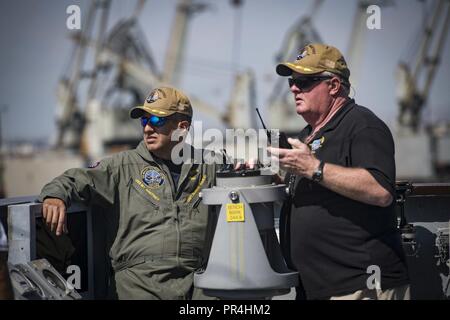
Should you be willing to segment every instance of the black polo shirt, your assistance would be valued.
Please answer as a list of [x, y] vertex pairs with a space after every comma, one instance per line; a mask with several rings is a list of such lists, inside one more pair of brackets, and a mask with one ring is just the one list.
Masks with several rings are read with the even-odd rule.
[[[299, 272], [308, 299], [317, 299], [346, 294], [366, 288], [368, 279], [373, 273], [371, 265], [379, 266], [381, 272], [380, 287], [385, 289], [407, 284], [408, 276], [399, 232], [396, 227], [395, 200], [390, 207], [383, 208], [366, 204], [344, 197], [306, 178], [296, 177], [294, 193], [288, 230], [290, 241], [290, 262]], [[367, 108], [355, 104], [353, 100], [349, 100], [315, 136], [308, 145], [319, 160], [345, 167], [365, 168], [395, 199], [395, 167], [393, 138], [387, 126]], [[304, 141], [311, 132], [311, 127], [307, 126], [301, 133], [299, 139]]]

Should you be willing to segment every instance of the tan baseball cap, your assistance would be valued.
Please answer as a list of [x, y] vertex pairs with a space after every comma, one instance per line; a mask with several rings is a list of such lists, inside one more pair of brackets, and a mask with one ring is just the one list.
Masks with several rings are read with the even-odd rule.
[[161, 87], [153, 90], [146, 99], [143, 105], [134, 107], [130, 112], [130, 117], [135, 119], [141, 117], [146, 112], [157, 116], [164, 117], [169, 116], [175, 113], [180, 113], [192, 117], [193, 112], [191, 104], [187, 96], [177, 89], [169, 87]]
[[326, 71], [339, 75], [344, 79], [348, 81], [350, 75], [350, 71], [344, 58], [340, 51], [336, 48], [328, 45], [315, 43], [316, 44], [310, 44], [303, 48], [295, 61], [291, 62], [285, 62], [277, 65], [276, 70], [277, 73], [282, 76], [291, 76], [293, 72], [295, 72], [306, 75], [311, 75], [320, 73]]

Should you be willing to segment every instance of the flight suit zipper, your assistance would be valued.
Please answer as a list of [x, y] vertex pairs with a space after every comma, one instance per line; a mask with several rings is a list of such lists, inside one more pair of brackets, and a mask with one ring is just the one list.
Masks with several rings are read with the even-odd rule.
[[176, 246], [177, 246], [176, 251], [176, 260], [177, 266], [180, 266], [180, 261], [179, 256], [181, 249], [180, 234], [179, 219], [179, 215], [180, 209], [178, 205], [176, 205], [176, 216], [175, 220], [176, 234], [177, 239]]

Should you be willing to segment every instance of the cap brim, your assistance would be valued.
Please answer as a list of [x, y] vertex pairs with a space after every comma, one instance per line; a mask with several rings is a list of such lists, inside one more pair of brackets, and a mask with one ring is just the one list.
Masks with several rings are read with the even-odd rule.
[[293, 69], [289, 68], [286, 64], [278, 64], [276, 68], [276, 71], [278, 75], [283, 76], [291, 76], [293, 71], [291, 70]]
[[164, 117], [169, 116], [177, 112], [176, 111], [160, 110], [162, 109], [143, 107], [145, 106], [137, 106], [130, 110], [130, 117], [134, 119], [140, 118], [141, 117], [146, 113], [147, 113], [161, 117]]
[[280, 76], [291, 76], [293, 72], [294, 72], [307, 75], [315, 74], [325, 71], [322, 69], [318, 68], [306, 67], [299, 64], [289, 63], [291, 62], [287, 62], [285, 63], [277, 64], [276, 71]]

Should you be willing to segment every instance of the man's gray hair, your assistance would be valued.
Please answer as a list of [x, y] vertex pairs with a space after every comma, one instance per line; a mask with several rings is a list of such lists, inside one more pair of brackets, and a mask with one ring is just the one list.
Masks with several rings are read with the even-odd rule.
[[349, 81], [343, 78], [339, 75], [328, 71], [324, 71], [318, 75], [322, 76], [326, 76], [335, 77], [339, 78], [340, 81], [343, 86], [345, 91], [347, 95], [350, 93], [350, 89], [351, 85]]

